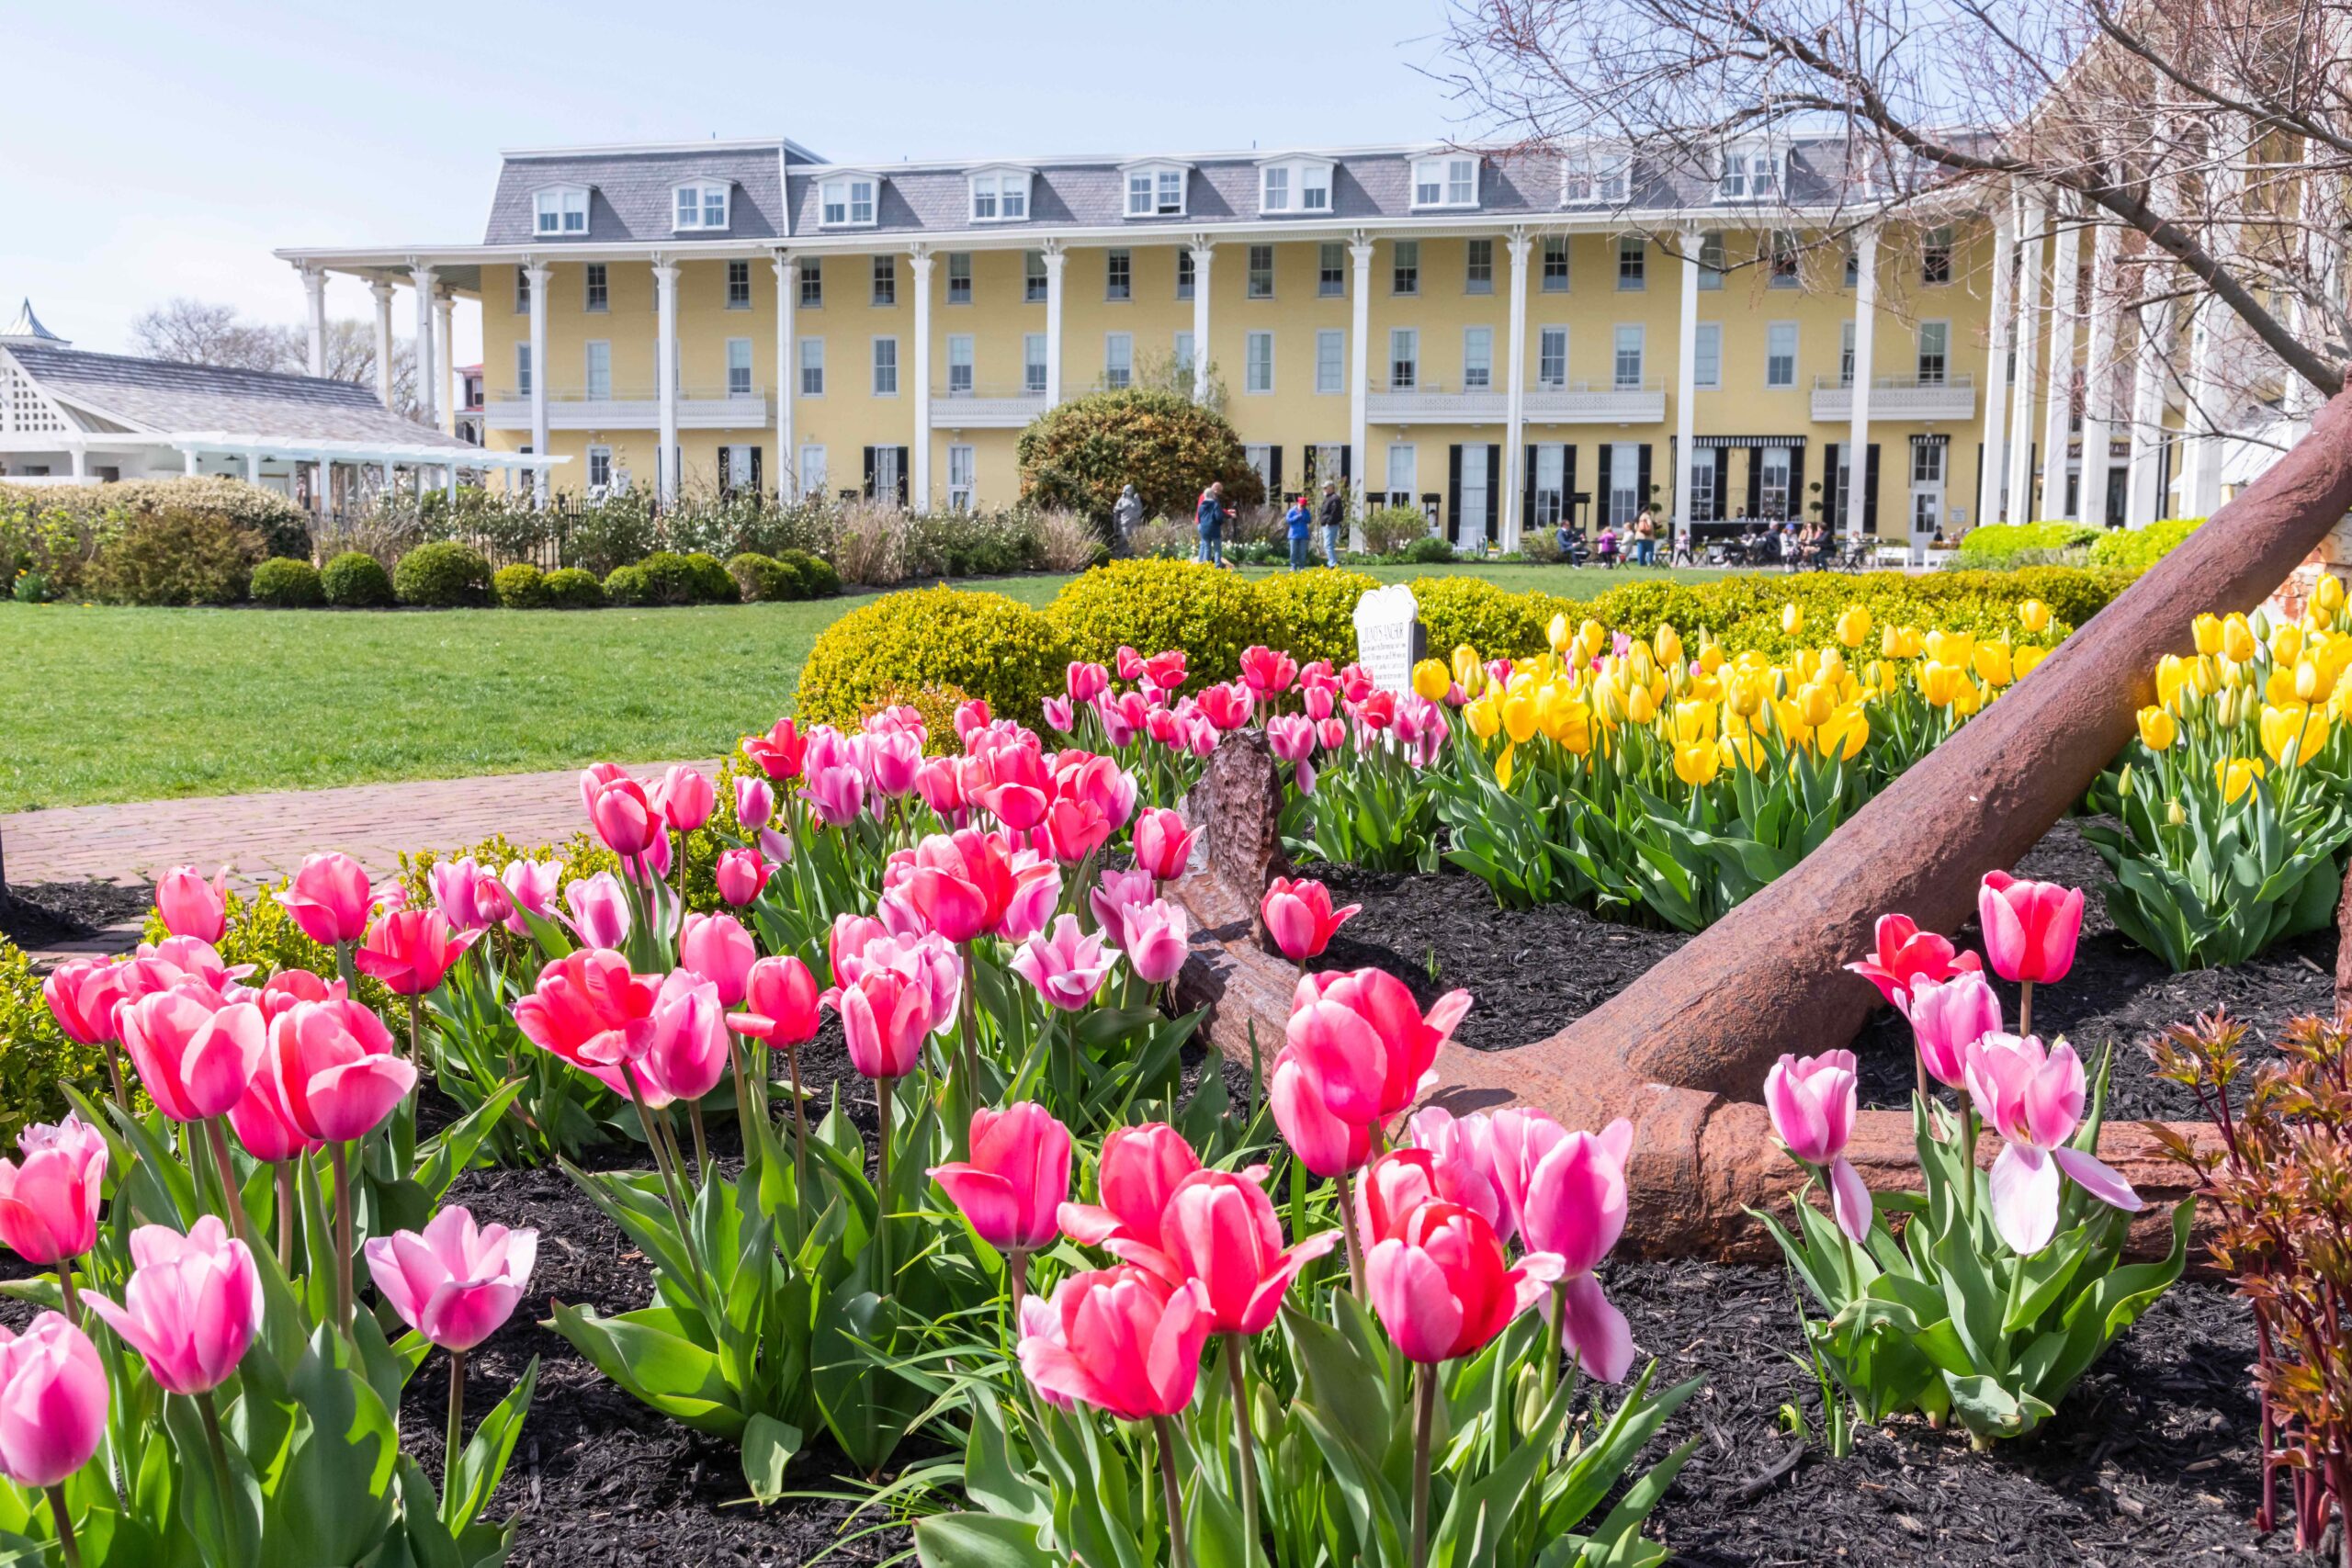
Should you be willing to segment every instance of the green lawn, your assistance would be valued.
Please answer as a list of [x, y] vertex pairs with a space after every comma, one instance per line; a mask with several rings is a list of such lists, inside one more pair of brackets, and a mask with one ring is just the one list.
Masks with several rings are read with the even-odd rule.
[[[817, 634], [863, 596], [818, 603], [593, 613], [471, 611], [374, 614], [0, 605], [0, 810], [550, 769], [599, 758], [636, 761], [713, 754], [790, 708], [800, 668]], [[1504, 565], [1372, 568], [1385, 581], [1443, 572], [1472, 572], [1510, 587], [1588, 595], [1633, 573]], [[1038, 575], [978, 584], [1042, 606], [1067, 579]]]

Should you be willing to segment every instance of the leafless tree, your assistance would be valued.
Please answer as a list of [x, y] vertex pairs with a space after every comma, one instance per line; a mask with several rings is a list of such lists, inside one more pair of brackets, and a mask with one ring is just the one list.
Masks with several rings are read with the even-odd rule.
[[[141, 355], [180, 363], [297, 374], [309, 373], [308, 335], [304, 327], [249, 321], [232, 306], [179, 298], [141, 313], [131, 325], [131, 344]], [[373, 324], [361, 319], [340, 319], [328, 321], [324, 371], [326, 377], [374, 389], [377, 384], [377, 340]], [[417, 411], [414, 345], [412, 338], [394, 338], [393, 406], [413, 416]]]

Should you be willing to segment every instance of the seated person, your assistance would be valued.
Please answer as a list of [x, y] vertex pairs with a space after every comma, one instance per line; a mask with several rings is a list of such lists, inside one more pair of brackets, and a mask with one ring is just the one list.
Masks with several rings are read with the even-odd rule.
[[1596, 541], [1596, 556], [1604, 564], [1613, 567], [1617, 559], [1619, 545], [1617, 533], [1613, 525], [1604, 525]]

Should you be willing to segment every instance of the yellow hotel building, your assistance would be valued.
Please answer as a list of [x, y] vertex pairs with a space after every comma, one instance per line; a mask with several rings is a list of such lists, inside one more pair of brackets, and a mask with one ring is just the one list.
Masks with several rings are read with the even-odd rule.
[[[2170, 446], [2127, 434], [2132, 357], [2108, 333], [2106, 393], [2083, 396], [2075, 364], [2101, 331], [2084, 316], [2077, 232], [2034, 210], [1921, 202], [1859, 227], [1841, 142], [1733, 149], [1703, 177], [1672, 175], [1600, 149], [1555, 152], [1422, 146], [854, 165], [826, 162], [789, 140], [507, 152], [481, 244], [281, 251], [309, 283], [313, 337], [322, 337], [329, 272], [367, 278], [389, 344], [396, 288], [413, 291], [428, 417], [448, 424], [448, 310], [455, 297], [481, 301], [488, 447], [564, 457], [548, 480], [561, 491], [623, 483], [891, 496], [912, 507], [996, 505], [1015, 500], [1017, 433], [1057, 400], [1174, 364], [1204, 395], [1213, 375], [1253, 462], [1277, 493], [1340, 479], [1364, 499], [1416, 505], [1458, 544], [1513, 547], [1526, 528], [1629, 521], [1645, 502], [1702, 525], [1757, 516], [1849, 520], [1898, 543], [2001, 515], [2148, 521], [2168, 502]], [[2081, 450], [2106, 451], [2084, 487]], [[1996, 269], [2002, 251], [2036, 263]]]

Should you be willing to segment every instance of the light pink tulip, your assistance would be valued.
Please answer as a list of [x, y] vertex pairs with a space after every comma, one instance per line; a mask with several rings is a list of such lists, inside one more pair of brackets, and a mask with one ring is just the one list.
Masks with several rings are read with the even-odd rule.
[[1182, 1134], [1166, 1123], [1115, 1127], [1105, 1135], [1097, 1169], [1098, 1205], [1063, 1202], [1057, 1214], [1063, 1234], [1082, 1245], [1102, 1246], [1115, 1237], [1157, 1248], [1168, 1201], [1179, 1183], [1202, 1168], [1197, 1156]]
[[775, 801], [773, 788], [764, 778], [746, 774], [738, 776], [734, 782], [735, 816], [739, 828], [748, 833], [766, 826], [774, 815]]
[[507, 904], [502, 886], [485, 901], [481, 888], [489, 876], [470, 855], [435, 863], [427, 869], [427, 881], [435, 905], [454, 929], [462, 931], [481, 930], [503, 917]]
[[730, 906], [740, 908], [758, 897], [769, 877], [770, 870], [755, 850], [734, 846], [722, 852], [717, 861], [714, 873], [716, 886], [721, 898]]
[[1268, 1088], [1269, 1107], [1286, 1143], [1309, 1171], [1320, 1177], [1335, 1178], [1359, 1169], [1369, 1157], [1371, 1122], [1336, 1115], [1323, 1096], [1322, 1077], [1286, 1047], [1277, 1056]]
[[1059, 868], [1050, 857], [1025, 851], [1015, 853], [1012, 861], [1015, 886], [997, 930], [998, 934], [1012, 942], [1025, 942], [1038, 934], [1054, 915], [1059, 904], [1063, 885]]
[[1489, 1122], [1487, 1143], [1499, 1209], [1496, 1228], [1499, 1238], [1509, 1243], [1521, 1229], [1528, 1193], [1544, 1157], [1567, 1135], [1566, 1131], [1543, 1111], [1516, 1106], [1495, 1112]]
[[2091, 1154], [2069, 1146], [2085, 1109], [2086, 1088], [2083, 1064], [2063, 1038], [2045, 1053], [2040, 1039], [1994, 1032], [1977, 1041], [1969, 1053], [1965, 1080], [1978, 1113], [2005, 1141], [1988, 1176], [1995, 1225], [2005, 1242], [2022, 1257], [2040, 1252], [2053, 1236], [2060, 1212], [2062, 1173], [2102, 1201], [2126, 1212], [2138, 1212], [2144, 1204], [2122, 1176]]
[[681, 964], [714, 984], [722, 1005], [730, 1009], [740, 1004], [745, 995], [749, 973], [758, 955], [756, 943], [741, 924], [731, 915], [689, 912], [684, 916], [680, 941]]
[[1261, 915], [1265, 930], [1284, 955], [1296, 964], [1320, 955], [1340, 926], [1361, 910], [1360, 904], [1334, 909], [1329, 890], [1320, 881], [1275, 877], [1261, 899]]
[[1135, 820], [1133, 839], [1136, 866], [1146, 871], [1158, 882], [1165, 883], [1183, 875], [1188, 868], [1197, 833], [1188, 829], [1181, 813], [1167, 807], [1153, 807], [1141, 812]]
[[1424, 1017], [1403, 982], [1379, 969], [1306, 975], [1299, 980], [1286, 1032], [1285, 1052], [1294, 1052], [1320, 1076], [1324, 1101], [1334, 1113], [1351, 1121], [1385, 1122], [1402, 1112], [1436, 1082], [1434, 1059], [1471, 1006], [1470, 993], [1458, 989], [1442, 995]]
[[42, 996], [66, 1038], [84, 1045], [104, 1044], [118, 1039], [117, 1011], [124, 998], [123, 984], [129, 965], [118, 965], [101, 959], [68, 959], [56, 966], [42, 982]]
[[649, 1080], [668, 1100], [695, 1100], [709, 1093], [727, 1074], [730, 1061], [726, 1008], [716, 985], [694, 970], [682, 967], [664, 976], [650, 1014], [650, 1036], [641, 1065]]
[[865, 778], [853, 763], [821, 768], [812, 767], [803, 779], [802, 789], [810, 807], [823, 823], [834, 827], [843, 827], [856, 820], [865, 807]]
[[1041, 700], [1041, 716], [1046, 727], [1060, 735], [1069, 735], [1075, 727], [1075, 715], [1072, 702], [1065, 695], [1048, 695]]
[[1427, 1106], [1415, 1112], [1407, 1122], [1407, 1137], [1412, 1146], [1428, 1151], [1432, 1158], [1437, 1195], [1472, 1209], [1496, 1229], [1498, 1239], [1508, 1243], [1516, 1230], [1517, 1212], [1505, 1206], [1496, 1171], [1491, 1118], [1480, 1111], [1458, 1119], [1442, 1106]]
[[253, 972], [254, 964], [228, 965], [212, 945], [194, 937], [170, 936], [158, 944], [141, 943], [134, 959], [119, 966], [120, 988], [125, 1000], [189, 981], [222, 1003], [246, 998], [239, 983]]
[[1119, 956], [1107, 947], [1101, 933], [1082, 933], [1076, 917], [1064, 914], [1057, 919], [1050, 938], [1042, 933], [1031, 937], [1013, 956], [1009, 967], [1032, 985], [1041, 998], [1058, 1010], [1074, 1012], [1089, 1006]]
[[670, 827], [684, 834], [699, 829], [709, 819], [716, 804], [716, 790], [711, 779], [699, 771], [681, 763], [668, 768], [656, 788], [655, 801]]
[[230, 867], [223, 865], [210, 883], [205, 882], [191, 866], [182, 865], [168, 871], [155, 885], [155, 905], [168, 932], [174, 935], [189, 936], [209, 943], [219, 943], [226, 931], [226, 891]]
[[269, 1023], [268, 1064], [289, 1120], [309, 1138], [329, 1144], [362, 1137], [374, 1130], [415, 1085], [416, 1066], [399, 1056], [391, 1036], [372, 1010], [353, 998], [299, 1004]]
[[[228, 1113], [231, 1124], [246, 1151], [255, 1159], [275, 1163], [310, 1153], [322, 1145], [294, 1124], [274, 1074], [266, 1066], [248, 1081], [244, 1093]], [[296, 999], [278, 994], [283, 999], [275, 1011], [290, 1011]], [[273, 1018], [277, 1015], [266, 1003], [264, 1011]]]
[[87, 1337], [59, 1313], [44, 1311], [20, 1335], [0, 1325], [0, 1475], [24, 1487], [42, 1489], [61, 1483], [88, 1462], [106, 1435], [109, 1392], [105, 1366]]
[[1124, 930], [1125, 909], [1150, 902], [1157, 897], [1156, 881], [1148, 871], [1137, 868], [1129, 870], [1104, 870], [1099, 874], [1095, 886], [1088, 891], [1089, 904], [1099, 928], [1115, 933]]
[[516, 935], [528, 936], [531, 929], [523, 913], [551, 922], [557, 919], [556, 897], [562, 886], [563, 862], [551, 859], [541, 863], [520, 859], [508, 863], [501, 875], [501, 885], [505, 892], [507, 909], [503, 918], [506, 929]]
[[1470, 1209], [1436, 1200], [1415, 1208], [1395, 1233], [1375, 1244], [1364, 1260], [1367, 1290], [1374, 1311], [1401, 1354], [1413, 1362], [1431, 1365], [1481, 1349], [1539, 1296], [1556, 1268], [1556, 1260], [1533, 1253], [1512, 1268], [1492, 1229]]
[[369, 879], [356, 861], [337, 852], [309, 856], [293, 877], [290, 887], [277, 894], [299, 927], [315, 942], [331, 946], [356, 942], [364, 936], [373, 906]]
[[438, 987], [449, 970], [486, 927], [453, 933], [449, 920], [437, 909], [404, 909], [379, 918], [352, 958], [358, 970], [379, 980], [395, 996], [420, 997]]
[[1182, 907], [1164, 899], [1156, 899], [1148, 904], [1128, 906], [1124, 911], [1123, 947], [1132, 971], [1148, 984], [1156, 985], [1171, 981], [1182, 969], [1189, 953], [1189, 917]]
[[974, 1111], [970, 1126], [970, 1159], [931, 1168], [928, 1173], [957, 1206], [978, 1238], [1001, 1252], [1032, 1253], [1050, 1244], [1057, 1234], [1057, 1214], [1069, 1194], [1071, 1144], [1069, 1129], [1039, 1105], [1023, 1100], [995, 1111], [985, 1108]]
[[1809, 1166], [1823, 1167], [1843, 1151], [1851, 1135], [1857, 1107], [1856, 1058], [1851, 1051], [1838, 1049], [1805, 1057], [1784, 1054], [1768, 1074], [1763, 1097], [1776, 1133], [1792, 1157]]
[[1963, 1087], [1968, 1052], [1980, 1037], [2001, 1031], [2003, 1021], [1998, 998], [1980, 971], [1973, 967], [1954, 972], [1949, 979], [1939, 981], [1917, 976], [1896, 998], [1896, 1005], [1912, 1024], [1917, 1051], [1928, 1075], [1948, 1087]]
[[1606, 1299], [1593, 1270], [1622, 1236], [1630, 1203], [1624, 1168], [1632, 1140], [1631, 1122], [1620, 1118], [1598, 1134], [1566, 1133], [1540, 1161], [1529, 1187], [1523, 1216], [1522, 1245], [1532, 1253], [1555, 1257], [1565, 1309], [1561, 1325], [1562, 1341], [1582, 1369], [1608, 1382], [1622, 1382], [1635, 1352], [1630, 1328], [1622, 1312]]
[[131, 1234], [130, 1247], [134, 1268], [120, 1305], [93, 1292], [83, 1297], [94, 1313], [144, 1358], [154, 1380], [166, 1393], [191, 1395], [211, 1391], [233, 1373], [258, 1329], [264, 1306], [259, 1274], [247, 1246], [230, 1235], [217, 1215], [201, 1216], [186, 1235], [162, 1224], [142, 1225]]
[[403, 1321], [435, 1345], [458, 1353], [474, 1348], [507, 1321], [521, 1297], [536, 1260], [537, 1232], [530, 1227], [512, 1228], [494, 1224], [478, 1228], [468, 1209], [453, 1205], [434, 1215], [422, 1233], [404, 1231], [368, 1240], [362, 1249], [378, 1290]]
[[[1185, 1179], [1173, 1192], [1162, 1227], [1163, 1255], [1178, 1279], [1196, 1281], [1213, 1333], [1255, 1335], [1270, 1326], [1291, 1283], [1308, 1262], [1329, 1252], [1342, 1238], [1336, 1229], [1307, 1236], [1287, 1250], [1272, 1203], [1261, 1188], [1244, 1174], [1204, 1169]], [[1121, 1241], [1109, 1242], [1110, 1250], [1125, 1257]]]
[[1986, 873], [1980, 886], [1978, 910], [1986, 953], [1996, 974], [2014, 981], [2050, 983], [2063, 979], [2071, 968], [2079, 936], [2084, 907], [2084, 892], [2052, 884], [2021, 880], [1997, 870]]
[[865, 968], [854, 981], [826, 991], [820, 1000], [842, 1017], [847, 1052], [855, 1069], [869, 1079], [892, 1080], [910, 1074], [919, 1063], [924, 1041], [955, 1011], [952, 1000], [944, 1012], [935, 1006], [936, 991], [910, 971], [887, 964]]
[[108, 1159], [104, 1136], [70, 1112], [62, 1123], [28, 1125], [17, 1137], [22, 1163], [0, 1158], [0, 1240], [29, 1262], [45, 1267], [85, 1254], [94, 1246], [101, 1206], [101, 1188]]
[[1104, 1410], [1123, 1419], [1140, 1421], [1178, 1414], [1189, 1404], [1196, 1388], [1201, 1348], [1209, 1331], [1211, 1317], [1195, 1287], [1172, 1288], [1142, 1268], [1121, 1266], [1068, 1277], [1052, 1295], [1050, 1314], [1024, 1315], [1019, 1354], [1024, 1375], [1043, 1393]]
[[571, 880], [564, 893], [570, 914], [566, 922], [585, 945], [594, 948], [618, 949], [627, 942], [632, 923], [628, 896], [619, 880], [611, 872], [600, 872], [591, 878]]
[[252, 1002], [223, 1006], [200, 987], [183, 981], [122, 1007], [119, 1015], [125, 1045], [152, 1100], [170, 1118], [187, 1122], [222, 1114], [234, 1105], [263, 1060], [266, 1026], [261, 1009]]

